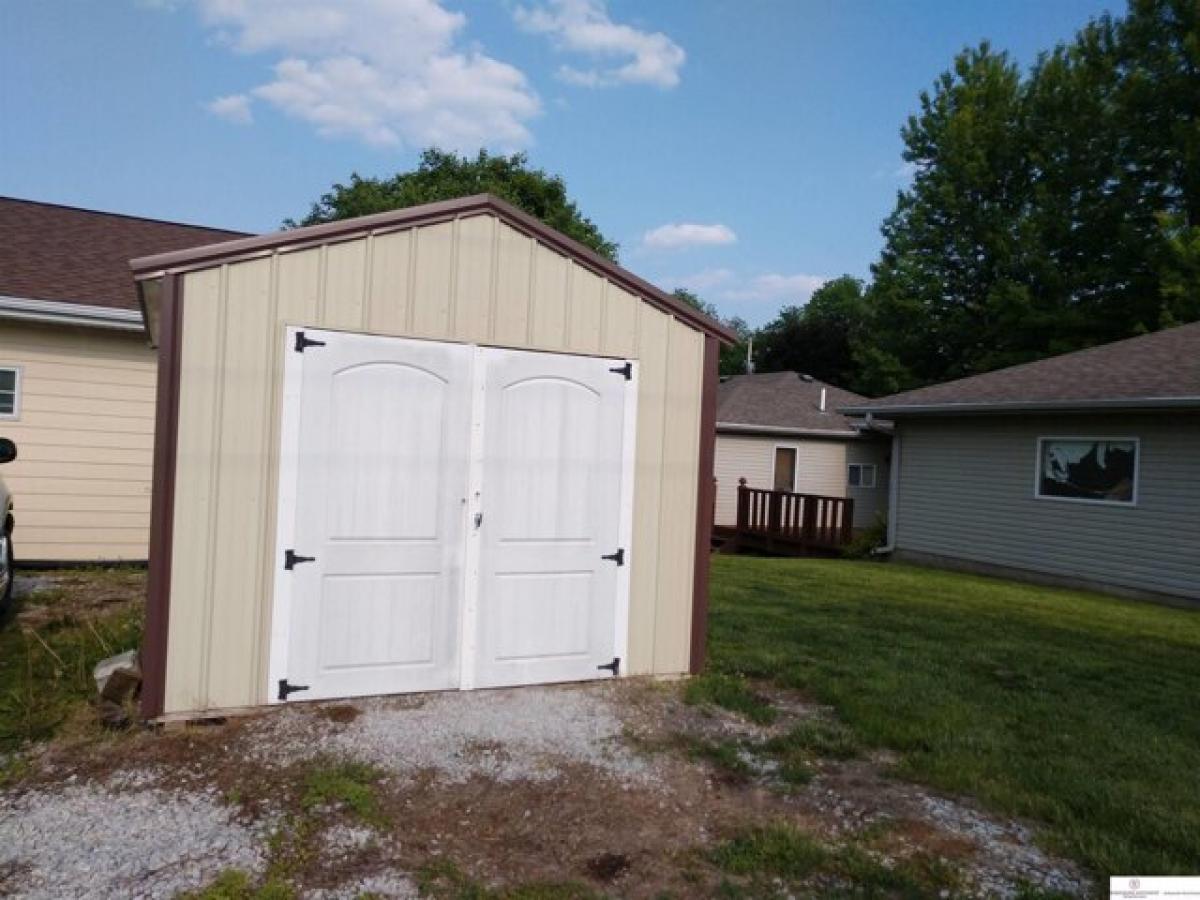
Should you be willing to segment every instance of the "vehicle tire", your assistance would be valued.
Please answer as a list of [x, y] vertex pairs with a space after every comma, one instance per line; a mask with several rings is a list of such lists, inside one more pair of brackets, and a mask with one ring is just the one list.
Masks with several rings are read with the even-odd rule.
[[5, 533], [0, 536], [0, 613], [5, 612], [10, 605], [14, 586], [14, 553], [11, 533]]

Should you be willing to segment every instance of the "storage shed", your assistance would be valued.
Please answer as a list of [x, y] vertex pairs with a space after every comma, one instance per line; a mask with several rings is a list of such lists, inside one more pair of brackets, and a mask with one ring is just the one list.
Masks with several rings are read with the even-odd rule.
[[532, 217], [491, 196], [481, 195], [132, 261], [159, 361], [143, 711], [147, 717], [191, 716], [294, 700], [566, 681], [631, 674], [669, 675], [697, 670], [704, 653], [718, 344], [733, 337], [724, 327]]

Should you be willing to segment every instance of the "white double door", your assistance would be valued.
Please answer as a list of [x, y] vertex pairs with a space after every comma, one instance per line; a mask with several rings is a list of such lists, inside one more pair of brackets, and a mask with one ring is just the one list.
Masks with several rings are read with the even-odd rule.
[[628, 585], [629, 449], [635, 381], [624, 361], [305, 329], [288, 333], [280, 487], [278, 552], [270, 669], [272, 700], [309, 699], [576, 680], [609, 676], [620, 648]]

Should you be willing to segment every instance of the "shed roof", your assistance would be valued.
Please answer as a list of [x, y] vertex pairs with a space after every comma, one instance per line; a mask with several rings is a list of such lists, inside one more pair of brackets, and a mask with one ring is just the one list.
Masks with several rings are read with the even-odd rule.
[[[851, 418], [839, 411], [839, 407], [865, 401], [865, 397], [792, 371], [738, 375], [722, 382], [717, 391], [717, 431], [735, 432], [784, 433], [856, 436], [860, 433]], [[826, 391], [825, 410], [820, 409], [822, 389]]]
[[138, 309], [137, 292], [127, 264], [132, 256], [175, 250], [243, 237], [246, 233], [63, 206], [16, 198], [0, 197], [0, 296], [14, 298], [130, 310]]
[[727, 343], [733, 343], [737, 336], [726, 326], [569, 237], [551, 228], [522, 210], [490, 194], [479, 194], [323, 224], [293, 229], [174, 252], [165, 252], [133, 259], [130, 264], [138, 280], [156, 278], [168, 272], [176, 273], [209, 267], [233, 260], [264, 255], [285, 248], [317, 245], [479, 214], [490, 214], [625, 288], [698, 330], [708, 333]]
[[890, 417], [911, 414], [942, 414], [1036, 410], [1113, 409], [1200, 407], [1200, 321], [1112, 343], [859, 403], [847, 403], [843, 412], [884, 414]]

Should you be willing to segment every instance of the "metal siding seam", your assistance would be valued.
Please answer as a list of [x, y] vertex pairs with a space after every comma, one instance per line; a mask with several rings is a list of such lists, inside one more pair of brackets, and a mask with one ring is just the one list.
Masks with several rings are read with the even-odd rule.
[[[261, 562], [257, 568], [255, 597], [268, 597], [268, 583], [273, 580], [271, 571], [274, 554], [274, 538], [272, 526], [276, 509], [267, 499], [275, 497], [271, 476], [274, 461], [278, 453], [277, 431], [279, 394], [281, 390], [280, 380], [275, 377], [280, 364], [280, 343], [276, 334], [280, 330], [278, 310], [279, 281], [278, 276], [279, 260], [276, 254], [272, 258], [268, 292], [268, 320], [266, 358], [268, 365], [267, 392], [267, 415], [263, 417], [262, 444], [266, 451], [261, 462], [260, 481], [265, 487], [261, 512], [259, 541]], [[258, 639], [255, 643], [255, 661], [248, 671], [252, 680], [248, 695], [259, 702], [269, 663], [267, 650], [270, 638], [271, 603], [260, 603], [258, 620]], [[370, 267], [364, 274], [363, 301], [363, 316], [365, 321], [367, 297], [366, 278]], [[367, 253], [368, 260], [371, 246], [368, 238]]]
[[220, 510], [221, 449], [223, 445], [223, 421], [225, 391], [226, 335], [229, 301], [229, 264], [221, 267], [219, 286], [216, 331], [219, 345], [214, 348], [215, 358], [213, 367], [214, 391], [213, 414], [216, 421], [210, 435], [210, 492], [209, 517], [207, 525], [205, 578], [203, 594], [204, 602], [204, 627], [200, 636], [202, 649], [200, 656], [202, 670], [199, 684], [204, 692], [204, 707], [211, 706], [211, 660], [214, 605], [213, 592], [216, 557], [216, 536]]

